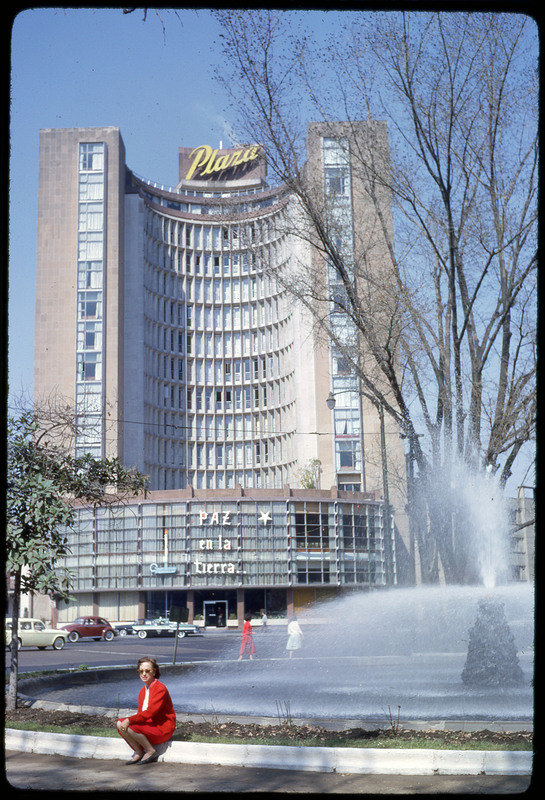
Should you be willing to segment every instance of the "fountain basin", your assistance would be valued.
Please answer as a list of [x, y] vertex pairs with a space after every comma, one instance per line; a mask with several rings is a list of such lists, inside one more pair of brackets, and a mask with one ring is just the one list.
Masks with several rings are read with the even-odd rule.
[[[305, 634], [303, 647], [292, 660], [287, 657], [283, 631], [256, 634], [256, 658], [252, 661], [237, 662], [239, 639], [235, 636], [215, 661], [173, 666], [162, 665], [162, 679], [168, 687], [177, 711], [188, 713], [277, 717], [280, 709], [294, 719], [336, 719], [387, 720], [389, 715], [406, 720], [533, 720], [533, 587], [526, 585], [499, 587], [495, 592], [505, 606], [506, 618], [513, 633], [523, 678], [519, 686], [471, 687], [461, 682], [470, 629], [474, 622], [478, 603], [486, 590], [473, 587], [442, 587], [393, 590], [338, 599], [312, 612], [323, 624], [311, 624], [312, 616], [299, 619]], [[134, 709], [141, 683], [133, 667], [122, 670], [84, 672], [58, 678], [22, 681], [21, 691], [41, 699], [65, 704]]]

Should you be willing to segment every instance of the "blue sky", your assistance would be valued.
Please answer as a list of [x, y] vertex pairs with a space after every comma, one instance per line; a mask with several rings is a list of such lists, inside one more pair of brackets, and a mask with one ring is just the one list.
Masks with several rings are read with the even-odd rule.
[[[213, 78], [213, 68], [222, 60], [216, 44], [218, 29], [208, 9], [149, 10], [145, 22], [143, 8], [125, 16], [120, 9], [66, 8], [32, 8], [19, 13], [12, 26], [11, 80], [10, 239], [10, 282], [9, 365], [10, 397], [32, 396], [39, 128], [119, 126], [125, 144], [127, 165], [142, 177], [171, 186], [178, 180], [178, 147], [204, 143], [230, 145], [230, 120], [224, 113], [224, 98]], [[331, 31], [337, 12], [305, 11], [305, 20], [316, 30]]]
[[[174, 186], [178, 176], [178, 147], [185, 146], [230, 144], [230, 121], [220, 87], [214, 82], [213, 71], [222, 58], [215, 43], [218, 30], [208, 9], [160, 10], [160, 17], [150, 8], [145, 21], [142, 8], [126, 16], [121, 9], [66, 8], [31, 8], [20, 13], [13, 22], [11, 48], [10, 210], [9, 275], [9, 383], [10, 397], [31, 398], [33, 377], [36, 244], [39, 128], [106, 126], [118, 126], [125, 142], [127, 165], [143, 178]], [[332, 32], [336, 21], [348, 12], [305, 11], [305, 21], [317, 32]], [[527, 462], [518, 477], [523, 480]]]
[[124, 141], [128, 166], [142, 176], [171, 186], [177, 182], [178, 147], [228, 141], [228, 122], [222, 115], [222, 97], [212, 78], [216, 52], [213, 44], [216, 28], [209, 11], [161, 11], [166, 33], [154, 11], [150, 10], [144, 23], [142, 9], [125, 16], [120, 9], [69, 9], [39, 8], [26, 10], [14, 19], [12, 31], [11, 157], [10, 162], [10, 287], [9, 360], [10, 396], [31, 395], [33, 377], [34, 321], [39, 128], [103, 126], [119, 126]]

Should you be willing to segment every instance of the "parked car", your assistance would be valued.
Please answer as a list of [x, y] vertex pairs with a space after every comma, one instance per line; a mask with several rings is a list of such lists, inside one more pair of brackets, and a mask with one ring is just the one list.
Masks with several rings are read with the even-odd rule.
[[202, 629], [192, 624], [171, 622], [168, 618], [159, 618], [153, 621], [147, 620], [142, 624], [133, 625], [133, 629], [137, 636], [142, 639], [154, 636], [174, 636], [178, 627], [178, 638], [182, 638], [188, 635], [193, 635], [203, 633]]
[[129, 623], [120, 623], [113, 625], [114, 629], [119, 636], [124, 636], [134, 634], [134, 625], [139, 623], [137, 621]]
[[111, 641], [117, 633], [106, 619], [100, 617], [90, 616], [83, 616], [75, 619], [72, 623], [62, 626], [61, 630], [68, 631], [68, 640], [75, 643], [80, 638], [91, 638], [98, 640], [102, 638], [107, 641]]
[[113, 626], [117, 634], [121, 636], [136, 634], [136, 631], [134, 630], [134, 626], [139, 625], [144, 625], [151, 624], [155, 621], [151, 619], [145, 619], [141, 618], [133, 622], [121, 623], [116, 624]]
[[[49, 646], [59, 650], [63, 648], [68, 638], [68, 633], [62, 630], [47, 628], [45, 624], [39, 619], [31, 618], [21, 618], [18, 622], [17, 636], [19, 649], [23, 646], [31, 646], [40, 649], [44, 649]], [[11, 645], [12, 633], [12, 618], [5, 619], [5, 644], [7, 648]]]

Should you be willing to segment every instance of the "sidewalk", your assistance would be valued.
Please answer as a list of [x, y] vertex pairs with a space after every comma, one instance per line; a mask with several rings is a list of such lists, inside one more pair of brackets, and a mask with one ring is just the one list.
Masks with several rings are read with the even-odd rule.
[[[487, 751], [415, 749], [397, 749], [287, 746], [208, 743], [189, 742], [169, 742], [157, 748], [160, 755], [159, 763], [178, 765], [217, 765], [223, 767], [288, 770], [300, 772], [348, 774], [355, 775], [456, 775], [529, 776], [532, 771], [533, 753], [529, 751]], [[118, 767], [127, 759], [129, 752], [125, 742], [118, 738], [18, 730], [8, 728], [5, 732], [5, 747], [7, 751], [45, 755], [61, 755], [69, 758], [92, 759], [95, 765], [102, 760], [117, 760]], [[144, 769], [133, 767], [139, 775]]]
[[245, 768], [212, 764], [196, 765], [159, 762], [141, 768], [120, 766], [119, 760], [106, 760], [83, 759], [60, 755], [15, 752], [8, 749], [6, 753], [6, 773], [9, 784], [18, 790], [19, 798], [36, 791], [90, 792], [110, 798], [114, 792], [131, 792], [226, 793], [232, 794], [250, 792], [322, 794], [434, 794], [521, 794], [530, 786], [530, 776], [496, 775], [394, 775], [372, 774], [360, 775], [336, 773], [306, 772], [283, 769]]

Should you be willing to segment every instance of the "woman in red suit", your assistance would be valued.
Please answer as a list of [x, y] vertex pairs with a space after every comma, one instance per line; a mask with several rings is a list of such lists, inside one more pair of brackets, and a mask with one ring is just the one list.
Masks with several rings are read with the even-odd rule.
[[137, 669], [144, 684], [139, 694], [138, 703], [138, 713], [130, 717], [117, 720], [117, 729], [120, 734], [135, 751], [133, 757], [125, 764], [148, 764], [158, 760], [158, 754], [154, 746], [170, 739], [175, 729], [176, 717], [171, 698], [165, 685], [159, 681], [160, 671], [155, 658], [144, 657], [138, 660]]
[[244, 618], [245, 620], [243, 628], [242, 639], [239, 657], [239, 662], [246, 653], [252, 661], [255, 652], [255, 648], [251, 623], [252, 616], [251, 613], [247, 613]]

